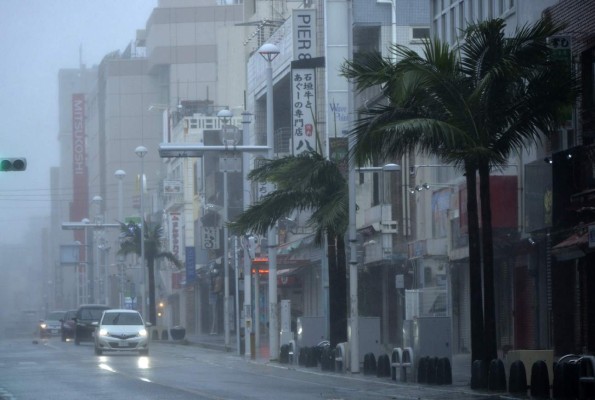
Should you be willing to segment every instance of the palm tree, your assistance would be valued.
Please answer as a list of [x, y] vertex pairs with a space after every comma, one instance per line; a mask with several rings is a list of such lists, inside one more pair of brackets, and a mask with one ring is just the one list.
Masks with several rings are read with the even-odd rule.
[[[559, 123], [561, 106], [570, 104], [573, 97], [569, 78], [560, 73], [560, 68], [549, 61], [546, 39], [562, 29], [544, 18], [532, 26], [523, 27], [510, 39], [504, 37], [504, 21], [496, 19], [470, 26], [465, 32], [463, 44], [454, 49], [436, 39], [426, 42], [422, 56], [404, 46], [394, 45], [392, 51], [400, 60], [396, 63], [377, 54], [370, 54], [345, 63], [342, 70], [343, 75], [355, 81], [359, 90], [379, 85], [387, 102], [364, 111], [354, 126], [355, 144], [353, 154], [359, 164], [376, 159], [391, 159], [415, 151], [436, 156], [464, 171], [466, 179], [469, 240], [469, 262], [472, 345], [472, 360], [497, 358], [496, 343], [493, 270], [493, 252], [489, 181], [490, 169], [505, 165], [511, 153], [540, 141], [541, 132], [549, 134]], [[476, 185], [476, 173], [479, 172], [482, 213], [481, 248]], [[482, 258], [484, 269], [483, 291], [481, 275]]]
[[315, 230], [315, 243], [320, 244], [326, 234], [329, 263], [329, 283], [330, 341], [332, 346], [347, 340], [347, 283], [344, 235], [347, 229], [348, 219], [348, 205], [347, 182], [336, 163], [326, 159], [316, 152], [306, 152], [299, 155], [271, 160], [250, 172], [248, 176], [252, 181], [266, 181], [276, 185], [276, 189], [268, 193], [259, 201], [252, 205], [230, 224], [231, 229], [241, 233], [251, 231], [262, 235], [280, 219], [296, 211], [307, 211], [312, 213], [306, 224]]
[[[178, 260], [174, 254], [168, 251], [162, 251], [161, 246], [162, 246], [163, 230], [161, 225], [157, 223], [152, 223], [145, 220], [144, 241], [144, 250], [148, 271], [149, 301], [149, 320], [152, 324], [156, 324], [155, 279], [155, 260], [164, 258], [170, 261], [177, 267], [181, 267], [182, 263]], [[120, 223], [121, 226], [119, 255], [125, 255], [132, 254], [141, 255], [141, 226], [133, 221], [128, 223]]]

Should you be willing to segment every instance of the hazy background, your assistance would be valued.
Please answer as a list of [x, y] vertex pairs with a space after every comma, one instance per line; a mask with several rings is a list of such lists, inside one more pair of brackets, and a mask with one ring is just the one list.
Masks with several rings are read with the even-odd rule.
[[50, 200], [49, 167], [58, 165], [59, 153], [58, 140], [58, 71], [63, 68], [77, 68], [81, 62], [89, 67], [98, 64], [106, 54], [115, 50], [123, 50], [135, 37], [136, 29], [144, 29], [152, 10], [157, 4], [157, 0], [0, 0], [0, 156], [26, 156], [28, 165], [25, 172], [0, 173], [0, 244], [21, 243], [27, 239], [23, 237], [29, 227], [48, 215]]

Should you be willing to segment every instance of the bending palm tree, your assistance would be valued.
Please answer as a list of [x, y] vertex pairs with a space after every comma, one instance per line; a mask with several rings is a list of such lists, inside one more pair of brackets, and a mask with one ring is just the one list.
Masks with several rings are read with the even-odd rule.
[[[147, 263], [148, 273], [149, 299], [149, 320], [152, 324], [156, 324], [155, 279], [155, 263], [156, 259], [164, 258], [174, 263], [177, 267], [181, 267], [181, 262], [170, 252], [161, 250], [161, 241], [163, 237], [163, 230], [160, 224], [145, 222], [144, 239], [145, 258]], [[135, 254], [141, 256], [141, 229], [140, 225], [133, 222], [128, 223], [121, 223], [120, 244], [120, 248], [117, 253], [122, 255]]]
[[299, 155], [270, 160], [262, 166], [251, 171], [248, 177], [254, 181], [267, 181], [276, 185], [276, 190], [270, 192], [263, 198], [241, 214], [229, 226], [236, 232], [254, 232], [262, 235], [281, 218], [289, 215], [295, 211], [308, 211], [312, 212], [307, 224], [315, 229], [315, 242], [319, 245], [326, 234], [329, 263], [330, 341], [332, 346], [347, 340], [347, 292], [344, 235], [347, 229], [348, 216], [347, 195], [347, 183], [337, 165], [315, 152], [307, 152]]
[[[506, 165], [511, 153], [540, 140], [540, 132], [551, 133], [560, 120], [560, 109], [570, 103], [573, 97], [569, 77], [562, 75], [558, 66], [549, 62], [546, 39], [561, 30], [547, 20], [540, 20], [534, 26], [521, 28], [510, 40], [504, 37], [504, 21], [497, 19], [471, 26], [466, 30], [463, 45], [455, 50], [437, 40], [427, 42], [421, 56], [405, 47], [396, 45], [392, 49], [400, 60], [396, 64], [375, 53], [344, 64], [342, 74], [355, 81], [360, 90], [380, 84], [388, 104], [380, 104], [369, 110], [356, 122], [353, 131], [356, 141], [354, 152], [357, 162], [363, 163], [376, 159], [392, 159], [414, 151], [437, 156], [463, 170], [466, 178], [469, 243], [469, 260], [472, 348], [472, 359], [490, 360], [497, 357], [493, 281], [493, 252], [489, 181], [490, 168]], [[475, 174], [480, 171], [480, 197], [482, 209], [482, 239], [484, 274], [482, 291], [480, 236]]]

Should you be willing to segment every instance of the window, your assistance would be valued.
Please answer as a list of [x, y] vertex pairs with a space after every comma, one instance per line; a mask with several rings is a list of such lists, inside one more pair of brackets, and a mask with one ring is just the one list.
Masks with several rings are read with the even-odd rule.
[[413, 27], [411, 31], [412, 33], [412, 40], [414, 41], [418, 41], [422, 40], [427, 39], [430, 37], [430, 28], [428, 27]]

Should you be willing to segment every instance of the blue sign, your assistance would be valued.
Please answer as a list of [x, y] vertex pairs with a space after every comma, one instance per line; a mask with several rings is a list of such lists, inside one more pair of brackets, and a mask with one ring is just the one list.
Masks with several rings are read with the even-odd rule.
[[186, 284], [188, 285], [193, 283], [196, 279], [195, 254], [195, 250], [194, 246], [185, 247], [185, 258], [186, 280]]

